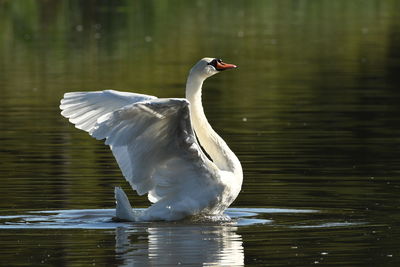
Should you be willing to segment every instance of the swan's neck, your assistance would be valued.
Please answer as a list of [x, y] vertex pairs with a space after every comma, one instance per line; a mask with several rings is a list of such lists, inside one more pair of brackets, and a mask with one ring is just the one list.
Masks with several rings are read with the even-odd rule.
[[186, 86], [186, 97], [190, 103], [190, 111], [192, 124], [200, 143], [205, 150], [219, 169], [225, 171], [229, 171], [241, 176], [242, 176], [242, 170], [241, 165], [237, 157], [230, 149], [223, 139], [213, 130], [206, 117], [204, 111], [201, 98], [203, 81], [206, 79], [197, 76], [196, 74], [190, 73]]

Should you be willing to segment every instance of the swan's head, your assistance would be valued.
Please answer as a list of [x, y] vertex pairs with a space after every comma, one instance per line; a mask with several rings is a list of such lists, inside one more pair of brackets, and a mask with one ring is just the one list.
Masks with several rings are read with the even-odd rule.
[[204, 79], [205, 79], [211, 76], [224, 70], [235, 68], [238, 66], [231, 64], [223, 62], [221, 59], [215, 58], [210, 58], [206, 57], [197, 62], [193, 67], [189, 73], [198, 75]]

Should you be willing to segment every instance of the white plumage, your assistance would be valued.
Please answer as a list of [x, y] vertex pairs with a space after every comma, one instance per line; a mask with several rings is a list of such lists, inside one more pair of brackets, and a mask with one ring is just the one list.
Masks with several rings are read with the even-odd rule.
[[[116, 217], [132, 221], [177, 220], [187, 216], [200, 214], [213, 215], [221, 214], [233, 201], [240, 191], [242, 180], [242, 170], [238, 159], [222, 139], [213, 131], [204, 114], [201, 103], [201, 89], [203, 81], [208, 77], [222, 70], [237, 67], [216, 59], [204, 58], [191, 69], [186, 88], [186, 99], [173, 98], [159, 99], [153, 96], [111, 90], [91, 92], [76, 92], [66, 93], [61, 101], [61, 114], [78, 128], [87, 132], [96, 139], [106, 139], [105, 144], [109, 145], [125, 178], [139, 195], [148, 194], [148, 198], [153, 204], [145, 211], [140, 213], [132, 209], [126, 196], [121, 188], [114, 189], [117, 202]], [[196, 138], [195, 131], [201, 144], [213, 161], [204, 154]]]

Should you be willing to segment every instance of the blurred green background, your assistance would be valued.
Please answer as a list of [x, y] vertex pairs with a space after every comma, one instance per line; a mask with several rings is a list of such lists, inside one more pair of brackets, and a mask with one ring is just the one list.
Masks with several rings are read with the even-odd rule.
[[[210, 121], [242, 160], [245, 172], [244, 189], [249, 188], [252, 196], [252, 186], [277, 180], [307, 174], [339, 176], [357, 174], [374, 176], [383, 172], [398, 173], [398, 116], [400, 112], [398, 87], [399, 86], [399, 1], [45, 1], [1, 1], [0, 18], [0, 100], [2, 190], [0, 206], [26, 208], [112, 206], [112, 185], [124, 182], [108, 148], [72, 127], [59, 115], [58, 104], [64, 92], [72, 91], [113, 89], [145, 93], [162, 97], [183, 97], [187, 72], [196, 61], [205, 56], [218, 57], [238, 65], [238, 69], [207, 80], [204, 93], [204, 105]], [[254, 197], [247, 199], [245, 189], [238, 202], [247, 205], [282, 205], [283, 202], [255, 201]], [[147, 205], [146, 200], [140, 200], [139, 205]], [[296, 203], [306, 207], [310, 203]], [[30, 199], [28, 204], [21, 194]]]
[[[399, 142], [398, 116], [400, 112], [398, 87], [399, 86], [399, 1], [95, 1], [2, 1], [0, 8], [0, 73], [1, 181], [0, 207], [30, 208], [108, 206], [112, 205], [112, 185], [124, 182], [108, 148], [72, 127], [59, 113], [58, 104], [64, 92], [71, 91], [113, 89], [145, 93], [162, 97], [183, 97], [187, 72], [197, 60], [205, 56], [218, 57], [238, 65], [238, 69], [208, 80], [204, 90], [205, 108], [210, 121], [242, 160], [245, 172], [244, 191], [238, 201], [244, 205], [282, 205], [280, 201], [271, 203], [263, 198], [255, 200], [252, 188], [276, 180], [280, 182], [294, 175], [296, 181], [311, 173], [315, 176], [329, 174], [334, 181], [339, 176], [364, 174], [371, 176], [387, 172], [398, 174]], [[286, 189], [268, 184], [264, 188], [284, 190], [275, 198], [286, 197]], [[137, 200], [139, 205], [147, 205], [146, 200]], [[308, 201], [296, 205], [309, 206]], [[30, 199], [28, 204], [21, 194]], [[250, 197], [246, 198], [247, 187]]]

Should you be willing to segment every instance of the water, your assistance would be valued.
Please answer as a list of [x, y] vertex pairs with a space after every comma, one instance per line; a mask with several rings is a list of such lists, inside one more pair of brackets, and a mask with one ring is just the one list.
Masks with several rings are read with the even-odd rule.
[[[86, 266], [90, 265], [123, 266], [164, 265], [289, 266], [329, 265], [336, 266], [397, 266], [400, 262], [400, 199], [400, 94], [399, 90], [400, 52], [399, 1], [284, 1], [119, 1], [114, 3], [77, 1], [0, 1], [0, 248], [0, 265], [31, 266]], [[108, 148], [70, 125], [58, 112], [59, 101], [66, 91], [112, 89], [144, 93], [165, 97], [182, 97], [187, 73], [192, 64], [204, 56], [219, 57], [240, 67], [207, 80], [204, 93], [204, 106], [210, 122], [240, 158], [244, 169], [243, 190], [227, 213], [234, 219], [230, 222], [123, 223], [113, 221], [113, 186], [122, 186], [135, 207], [143, 208], [149, 205], [147, 199], [136, 195], [124, 181]]]
[[[115, 263], [124, 266], [167, 265], [171, 266], [182, 265], [197, 265], [201, 263], [206, 266], [243, 266], [245, 262], [245, 255], [243, 233], [247, 236], [257, 235], [257, 231], [265, 231], [266, 236], [261, 235], [250, 240], [246, 245], [259, 241], [268, 236], [278, 233], [285, 243], [288, 237], [293, 238], [300, 233], [307, 233], [307, 229], [324, 229], [335, 232], [350, 229], [359, 233], [365, 228], [365, 222], [353, 220], [348, 222], [338, 218], [334, 221], [316, 219], [329, 215], [316, 210], [284, 209], [270, 208], [231, 208], [226, 211], [227, 215], [231, 217], [231, 221], [192, 221], [135, 223], [123, 222], [117, 222], [112, 219], [115, 214], [115, 209], [58, 210], [33, 212], [25, 212], [24, 214], [0, 216], [0, 229], [7, 230], [2, 235], [3, 259], [7, 262], [15, 262], [20, 253], [8, 240], [10, 233], [19, 245], [30, 247], [34, 245], [26, 239], [35, 237], [34, 247], [39, 246], [38, 253], [31, 256], [27, 263], [32, 264], [42, 263], [51, 265], [56, 264], [60, 256], [54, 248], [62, 246], [66, 252], [62, 259], [69, 263], [78, 262], [83, 265], [96, 264], [103, 264], [92, 253], [110, 253], [103, 250], [115, 250]], [[283, 247], [290, 256], [297, 257], [299, 252], [304, 253], [297, 242], [290, 243]], [[315, 261], [328, 257], [328, 253], [334, 253], [331, 249], [318, 247]], [[252, 260], [263, 265], [263, 255], [259, 255]], [[65, 235], [71, 235], [72, 240], [77, 237], [76, 241], [65, 241]], [[279, 249], [270, 253], [282, 253]], [[256, 245], [255, 250], [263, 248]], [[70, 259], [69, 254], [75, 255]], [[267, 217], [277, 220], [265, 219]], [[56, 240], [51, 236], [57, 236]]]

